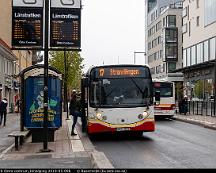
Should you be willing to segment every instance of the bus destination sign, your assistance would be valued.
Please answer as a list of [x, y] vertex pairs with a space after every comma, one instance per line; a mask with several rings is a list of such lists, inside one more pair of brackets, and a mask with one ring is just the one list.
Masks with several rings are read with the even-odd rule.
[[80, 43], [81, 27], [80, 20], [81, 12], [79, 8], [51, 8], [51, 26], [50, 45], [52, 47], [69, 47], [80, 48]]
[[23, 7], [14, 7], [12, 11], [13, 14], [12, 19], [12, 47], [43, 47], [43, 8], [39, 8], [37, 7], [33, 8], [29, 7], [21, 8]]
[[114, 67], [106, 68], [106, 67], [101, 68], [103, 67], [96, 69], [95, 77], [98, 78], [110, 78], [127, 77], [145, 77], [149, 75], [148, 69], [144, 67]]

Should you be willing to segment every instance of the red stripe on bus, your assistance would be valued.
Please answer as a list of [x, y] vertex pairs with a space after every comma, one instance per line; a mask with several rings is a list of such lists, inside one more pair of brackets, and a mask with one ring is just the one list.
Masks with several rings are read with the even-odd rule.
[[[88, 133], [91, 134], [96, 133], [109, 132], [113, 132], [117, 131], [117, 128], [113, 128], [109, 127], [96, 123], [92, 124], [92, 122], [89, 127], [88, 125]], [[153, 122], [145, 122], [145, 123], [139, 126], [134, 127], [130, 127], [130, 130], [128, 131], [154, 131], [155, 129], [155, 123]]]
[[157, 110], [175, 110], [175, 104], [172, 104], [168, 105], [162, 105], [156, 106], [154, 107], [156, 111]]
[[155, 123], [153, 122], [145, 122], [145, 123], [139, 126], [137, 126], [130, 129], [133, 131], [155, 131]]

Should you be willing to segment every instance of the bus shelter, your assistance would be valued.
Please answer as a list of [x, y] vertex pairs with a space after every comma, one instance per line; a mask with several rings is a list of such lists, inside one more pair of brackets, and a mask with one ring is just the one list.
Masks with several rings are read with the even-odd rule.
[[[20, 124], [21, 132], [25, 128], [31, 131], [32, 137], [32, 142], [42, 142], [44, 137], [43, 133], [44, 133], [43, 129], [44, 115], [44, 65], [35, 65], [25, 69], [20, 73], [21, 81], [21, 115]], [[54, 141], [54, 135], [55, 131], [59, 129], [62, 125], [62, 75], [59, 71], [52, 67], [49, 67], [48, 88], [48, 141]]]

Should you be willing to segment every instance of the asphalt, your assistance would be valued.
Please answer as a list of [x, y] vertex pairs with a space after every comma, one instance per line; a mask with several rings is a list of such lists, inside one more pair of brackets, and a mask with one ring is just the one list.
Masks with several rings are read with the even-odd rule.
[[[82, 133], [80, 123], [81, 122], [77, 123], [76, 130], [77, 136], [70, 136], [72, 122], [71, 117], [67, 120], [66, 113], [63, 113], [62, 121], [63, 121], [61, 128], [55, 132], [54, 142], [48, 142], [48, 148], [52, 152], [41, 152], [41, 149], [43, 149], [43, 143], [33, 143], [31, 138], [31, 134], [27, 139], [26, 137], [24, 144], [20, 147], [18, 151], [15, 151], [14, 145], [14, 141], [15, 141], [13, 137], [8, 137], [8, 134], [15, 130], [19, 130], [19, 114], [8, 114], [7, 119], [7, 123], [5, 127], [0, 127], [0, 169], [6, 168], [34, 168], [32, 169], [42, 168], [57, 169], [55, 168], [84, 169], [115, 169], [111, 163], [107, 158], [104, 153], [96, 150], [91, 142], [88, 137], [87, 133]], [[173, 119], [202, 126], [205, 128], [216, 129], [216, 117], [209, 116], [195, 115], [181, 115], [177, 113], [173, 118]]]

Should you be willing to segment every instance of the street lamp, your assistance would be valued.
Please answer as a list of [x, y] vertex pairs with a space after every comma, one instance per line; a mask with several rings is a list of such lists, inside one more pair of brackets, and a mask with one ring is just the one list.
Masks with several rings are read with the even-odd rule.
[[[134, 64], [136, 64], [136, 54], [143, 54], [145, 59], [146, 53], [147, 52], [138, 52], [134, 51]], [[145, 61], [145, 63], [146, 63], [146, 62]]]

